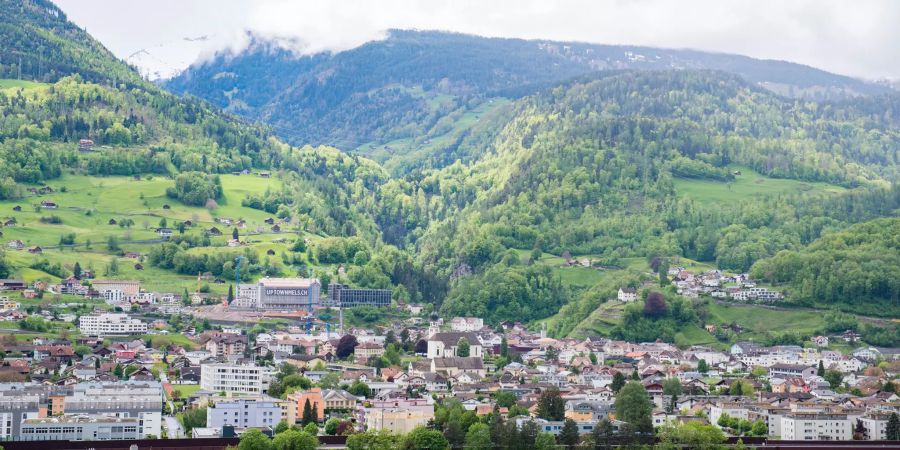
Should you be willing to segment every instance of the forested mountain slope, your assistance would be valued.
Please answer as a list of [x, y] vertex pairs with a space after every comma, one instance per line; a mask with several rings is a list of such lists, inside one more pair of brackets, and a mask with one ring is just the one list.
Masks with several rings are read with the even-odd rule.
[[[576, 75], [602, 70], [629, 69], [649, 70], [712, 69], [734, 73], [755, 84], [787, 96], [821, 99], [842, 98], [888, 92], [887, 88], [797, 64], [753, 59], [744, 56], [630, 46], [612, 46], [580, 43], [487, 38], [453, 33], [393, 30], [388, 38], [338, 53], [298, 57], [261, 38], [254, 38], [249, 48], [238, 54], [223, 53], [209, 61], [198, 63], [165, 85], [174, 91], [199, 96], [231, 111], [272, 124], [281, 137], [293, 143], [327, 143], [347, 151], [355, 149], [386, 161], [425, 146], [431, 152], [408, 164], [412, 167], [445, 165], [454, 162], [438, 155], [455, 151], [470, 131], [454, 129], [447, 124], [469, 114], [482, 118], [478, 108], [491, 109], [486, 99], [501, 97], [515, 99]], [[447, 134], [447, 143], [428, 142]], [[373, 144], [387, 144], [387, 149], [372, 150]]]
[[[674, 72], [626, 72], [592, 76], [546, 90], [518, 102], [514, 116], [491, 143], [485, 156], [471, 165], [455, 165], [427, 174], [419, 185], [432, 218], [424, 234], [415, 235], [421, 261], [447, 276], [463, 264], [488, 277], [495, 264], [509, 264], [505, 249], [534, 249], [551, 253], [592, 254], [597, 262], [614, 267], [623, 257], [680, 255], [703, 261], [715, 261], [720, 268], [746, 272], [754, 262], [785, 249], [800, 249], [827, 231], [869, 219], [894, 214], [900, 203], [896, 182], [898, 133], [891, 117], [870, 117], [847, 108], [788, 101], [751, 86], [734, 76], [715, 72], [678, 71]], [[736, 192], [734, 201], [713, 204], [695, 200], [675, 187], [679, 179], [704, 179], [727, 186], [742, 168], [776, 178], [827, 182], [845, 189], [801, 191], [747, 198]], [[447, 310], [459, 313], [473, 305], [457, 308], [450, 302]]]
[[[6, 53], [18, 55], [11, 59], [1, 54], [3, 76], [36, 81], [22, 82], [11, 80], [0, 83], [0, 199], [23, 198], [27, 183], [43, 183], [59, 176], [65, 170], [84, 175], [122, 175], [155, 174], [170, 176], [182, 172], [227, 173], [256, 169], [268, 169], [289, 171], [286, 191], [270, 195], [290, 195], [304, 199], [304, 216], [321, 231], [333, 234], [364, 234], [374, 242], [380, 235], [373, 221], [355, 212], [357, 202], [350, 199], [371, 192], [386, 174], [373, 163], [326, 148], [291, 148], [276, 140], [268, 128], [238, 119], [197, 98], [182, 98], [141, 79], [137, 72], [114, 56], [88, 34], [71, 23], [57, 7], [46, 0], [0, 1], [0, 40]], [[93, 140], [93, 146], [87, 151], [79, 150], [79, 140]]]

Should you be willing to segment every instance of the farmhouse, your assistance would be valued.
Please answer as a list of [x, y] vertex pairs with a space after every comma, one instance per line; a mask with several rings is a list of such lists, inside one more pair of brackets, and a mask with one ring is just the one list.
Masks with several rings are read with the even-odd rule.
[[637, 294], [636, 289], [632, 288], [620, 288], [617, 295], [617, 299], [622, 302], [632, 302], [637, 300]]
[[47, 209], [55, 209], [59, 206], [55, 203], [50, 201], [44, 200], [45, 201], [41, 201], [40, 207]]

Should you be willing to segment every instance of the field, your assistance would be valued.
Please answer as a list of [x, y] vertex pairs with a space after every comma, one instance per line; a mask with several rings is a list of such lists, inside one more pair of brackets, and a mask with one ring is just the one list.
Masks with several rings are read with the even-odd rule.
[[[250, 176], [221, 175], [224, 196], [213, 210], [185, 205], [165, 196], [165, 189], [173, 185], [173, 180], [161, 176], [147, 177], [139, 180], [129, 177], [95, 177], [66, 174], [48, 184], [55, 192], [42, 195], [29, 195], [19, 200], [0, 201], [0, 217], [4, 220], [15, 219], [16, 224], [2, 228], [3, 244], [20, 239], [27, 248], [38, 246], [43, 250], [41, 254], [33, 254], [25, 250], [12, 250], [7, 247], [7, 258], [17, 269], [16, 276], [30, 282], [37, 280], [58, 281], [57, 277], [28, 266], [44, 258], [51, 264], [60, 263], [66, 273], [70, 273], [76, 261], [85, 269], [92, 269], [98, 277], [105, 277], [105, 269], [115, 258], [120, 270], [111, 278], [140, 280], [144, 288], [154, 291], [175, 292], [196, 290], [196, 275], [183, 275], [153, 267], [145, 261], [120, 257], [121, 252], [134, 252], [144, 255], [161, 240], [155, 231], [164, 219], [170, 228], [180, 221], [191, 220], [194, 226], [187, 229], [185, 234], [200, 234], [212, 226], [219, 228], [225, 235], [212, 238], [211, 247], [190, 249], [191, 252], [234, 251], [225, 245], [230, 237], [231, 227], [214, 223], [216, 218], [244, 219], [248, 225], [239, 234], [264, 259], [268, 250], [274, 251], [273, 259], [280, 263], [280, 255], [296, 237], [286, 225], [283, 233], [272, 233], [264, 220], [273, 216], [265, 212], [240, 206], [245, 195], [280, 188], [280, 180]], [[60, 237], [74, 233], [75, 245], [60, 246]], [[117, 240], [121, 251], [109, 251], [108, 242], [111, 237]], [[227, 284], [213, 284], [210, 290], [220, 293], [227, 291]], [[41, 201], [51, 201], [58, 205], [57, 209], [40, 208]], [[110, 223], [111, 219], [118, 223], [128, 219], [134, 224], [126, 227]], [[306, 235], [313, 241], [321, 237]]]
[[733, 322], [747, 329], [754, 330], [749, 333], [742, 333], [741, 339], [758, 338], [767, 332], [780, 333], [789, 332], [812, 333], [824, 327], [824, 314], [820, 311], [773, 309], [761, 306], [747, 305], [724, 305], [712, 302], [708, 305], [709, 317], [708, 322], [715, 324], [729, 324]]
[[31, 81], [24, 80], [6, 79], [0, 79], [0, 89], [30, 89], [47, 86], [48, 84]]
[[836, 193], [844, 190], [844, 188], [826, 183], [816, 182], [807, 182], [785, 179], [779, 179], [767, 177], [747, 167], [739, 166], [732, 166], [731, 170], [738, 170], [742, 173], [732, 182], [727, 183], [718, 181], [680, 178], [674, 178], [675, 188], [679, 195], [687, 196], [696, 201], [712, 203], [727, 203], [770, 195], [789, 194], [808, 192], [823, 193]]

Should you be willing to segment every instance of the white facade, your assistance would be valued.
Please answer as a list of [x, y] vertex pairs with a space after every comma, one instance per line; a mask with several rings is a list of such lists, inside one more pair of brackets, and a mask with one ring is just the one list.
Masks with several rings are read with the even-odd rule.
[[100, 314], [91, 314], [82, 316], [79, 321], [79, 329], [83, 335], [98, 337], [137, 334], [143, 334], [147, 332], [147, 325], [138, 319], [131, 318], [128, 314], [118, 313], [102, 313]]
[[201, 389], [214, 392], [238, 393], [258, 395], [263, 394], [267, 391], [273, 375], [273, 368], [250, 365], [220, 364], [202, 364], [201, 369]]
[[865, 439], [870, 440], [887, 440], [887, 424], [889, 419], [889, 415], [885, 414], [879, 415], [868, 415], [860, 418], [865, 429]]
[[451, 320], [451, 328], [453, 331], [466, 332], [472, 332], [481, 330], [484, 326], [484, 322], [482, 318], [474, 317], [456, 317]]
[[257, 428], [274, 427], [282, 420], [281, 400], [269, 397], [261, 397], [257, 398], [245, 398], [230, 400], [218, 400], [214, 406], [207, 409], [207, 427], [221, 428], [225, 425], [230, 425], [236, 428], [244, 428], [253, 427]]
[[781, 438], [787, 440], [852, 440], [853, 421], [843, 414], [798, 413], [785, 415], [781, 419]]
[[635, 289], [629, 288], [619, 288], [617, 295], [617, 299], [622, 302], [633, 302], [637, 300], [637, 293]]

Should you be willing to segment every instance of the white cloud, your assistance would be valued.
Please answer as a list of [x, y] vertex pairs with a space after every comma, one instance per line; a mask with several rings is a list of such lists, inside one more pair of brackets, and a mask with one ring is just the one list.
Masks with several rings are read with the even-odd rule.
[[[56, 0], [70, 17], [123, 57], [145, 47], [154, 56], [141, 63], [151, 67], [183, 68], [201, 56], [222, 48], [241, 49], [247, 42], [245, 30], [280, 40], [299, 53], [344, 50], [384, 36], [385, 29], [402, 28], [450, 30], [489, 36], [531, 38], [698, 49], [793, 61], [863, 78], [900, 77], [900, 28], [894, 25], [900, 17], [900, 2], [888, 0], [856, 0], [852, 2], [833, 0], [702, 0], [680, 1], [658, 0], [480, 0], [456, 0], [449, 2], [403, 0], [366, 1], [362, 0], [297, 1], [287, 0], [157, 0], [152, 2], [111, 0]], [[181, 38], [207, 35], [209, 39], [201, 43], [186, 43]]]

